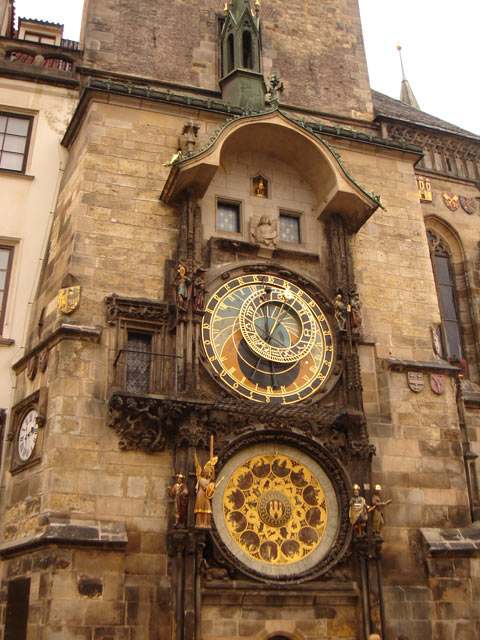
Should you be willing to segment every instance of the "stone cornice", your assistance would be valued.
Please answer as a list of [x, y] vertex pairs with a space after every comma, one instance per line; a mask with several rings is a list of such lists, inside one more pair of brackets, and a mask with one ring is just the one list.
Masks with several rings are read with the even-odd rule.
[[109, 549], [123, 548], [127, 544], [128, 540], [125, 523], [116, 521], [98, 520], [75, 520], [68, 518], [55, 517], [48, 515], [39, 517], [39, 530], [23, 538], [7, 541], [0, 545], [0, 557], [6, 557], [35, 548], [51, 545], [65, 545], [70, 547], [77, 545]]
[[12, 365], [12, 369], [18, 373], [21, 369], [25, 367], [29, 359], [40, 352], [43, 348], [48, 347], [50, 348], [59, 342], [63, 339], [85, 340], [98, 342], [102, 331], [102, 327], [95, 327], [83, 325], [78, 325], [70, 323], [61, 323], [52, 333], [30, 350], [16, 362]]
[[462, 370], [444, 361], [427, 361], [407, 360], [391, 358], [378, 358], [384, 367], [396, 372], [401, 372], [409, 370], [413, 371], [417, 371], [437, 373], [442, 373], [454, 375]]
[[[98, 75], [86, 77], [86, 84], [75, 113], [63, 139], [62, 144], [68, 148], [75, 136], [79, 125], [90, 100], [94, 97], [94, 93], [111, 95], [128, 96], [134, 99], [147, 100], [176, 106], [189, 107], [202, 111], [230, 117], [250, 116], [271, 111], [268, 107], [263, 111], [257, 112], [245, 110], [240, 107], [224, 103], [218, 98], [218, 92], [200, 90], [193, 87], [181, 87], [174, 85], [146, 84], [144, 80], [133, 78], [131, 80], [124, 77], [102, 77]], [[309, 127], [315, 135], [320, 134], [398, 151], [422, 155], [423, 151], [419, 146], [389, 139], [338, 125], [334, 126], [311, 120], [298, 120], [289, 115], [290, 118], [305, 127]], [[282, 110], [290, 109], [285, 105], [281, 105]], [[177, 88], [188, 93], [176, 92]], [[328, 113], [325, 118], [335, 117]], [[87, 70], [80, 69], [83, 73]], [[290, 107], [294, 111], [296, 107]]]

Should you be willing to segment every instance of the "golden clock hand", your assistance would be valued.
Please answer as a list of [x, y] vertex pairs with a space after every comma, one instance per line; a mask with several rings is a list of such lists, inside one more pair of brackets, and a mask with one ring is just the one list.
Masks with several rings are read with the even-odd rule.
[[267, 342], [272, 335], [278, 323], [283, 310], [284, 305], [285, 307], [285, 302], [283, 302], [277, 315], [275, 318], [275, 321], [272, 327], [272, 328], [266, 337], [265, 341]]

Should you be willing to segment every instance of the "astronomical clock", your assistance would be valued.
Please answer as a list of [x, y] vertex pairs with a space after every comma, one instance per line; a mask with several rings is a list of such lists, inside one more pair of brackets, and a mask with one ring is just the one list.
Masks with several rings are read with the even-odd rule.
[[307, 578], [325, 571], [345, 546], [347, 530], [340, 525], [346, 514], [347, 481], [340, 466], [328, 452], [294, 429], [273, 428], [280, 414], [288, 419], [306, 411], [310, 416], [315, 414], [317, 400], [326, 396], [338, 379], [336, 331], [327, 300], [310, 282], [293, 274], [284, 277], [274, 270], [262, 272], [244, 267], [242, 273], [212, 283], [202, 319], [201, 330], [205, 366], [235, 406], [250, 407], [251, 414], [260, 416], [258, 429], [245, 438], [239, 437], [233, 446], [226, 446], [217, 469], [217, 490], [212, 501], [215, 540], [224, 557], [247, 575], [266, 580], [284, 580]]
[[205, 352], [211, 367], [218, 375], [222, 383], [238, 395], [258, 403], [290, 405], [309, 398], [324, 386], [330, 375], [335, 354], [331, 327], [318, 303], [303, 289], [281, 277], [269, 274], [245, 274], [222, 284], [208, 301], [202, 324], [202, 336]]

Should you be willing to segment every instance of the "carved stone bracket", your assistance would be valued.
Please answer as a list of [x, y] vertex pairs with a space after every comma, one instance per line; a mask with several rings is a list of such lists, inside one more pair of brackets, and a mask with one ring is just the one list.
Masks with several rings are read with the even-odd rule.
[[115, 294], [112, 294], [106, 297], [106, 315], [108, 323], [113, 323], [119, 318], [125, 318], [137, 320], [158, 321], [168, 319], [168, 305], [165, 303], [143, 299], [121, 297]]
[[122, 394], [113, 394], [109, 404], [109, 420], [108, 425], [120, 436], [119, 447], [123, 450], [142, 450], [152, 453], [163, 449], [166, 442], [166, 436], [176, 430], [177, 424], [182, 421], [188, 408], [184, 403], [154, 398], [130, 396]]
[[359, 440], [357, 441], [352, 441], [350, 444], [352, 451], [352, 455], [354, 455], [364, 459], [368, 459], [377, 454], [375, 445], [371, 444], [366, 440]]

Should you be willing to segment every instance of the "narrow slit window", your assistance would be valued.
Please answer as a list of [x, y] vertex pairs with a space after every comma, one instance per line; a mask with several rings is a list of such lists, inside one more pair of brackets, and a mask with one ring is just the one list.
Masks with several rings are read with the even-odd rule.
[[11, 272], [12, 268], [14, 248], [10, 246], [0, 246], [0, 335], [2, 335], [5, 316]]
[[463, 352], [460, 323], [456, 296], [455, 283], [453, 269], [449, 255], [442, 242], [432, 232], [428, 231], [427, 234], [430, 247], [432, 264], [434, 273], [441, 316], [441, 325], [439, 335], [442, 351], [441, 356], [448, 358], [456, 357], [460, 359], [463, 358]]
[[227, 44], [227, 73], [228, 73], [233, 70], [234, 66], [234, 38], [233, 34], [228, 35]]
[[251, 69], [253, 68], [253, 60], [252, 41], [252, 37], [250, 31], [244, 31], [242, 35], [242, 65], [244, 68]]

